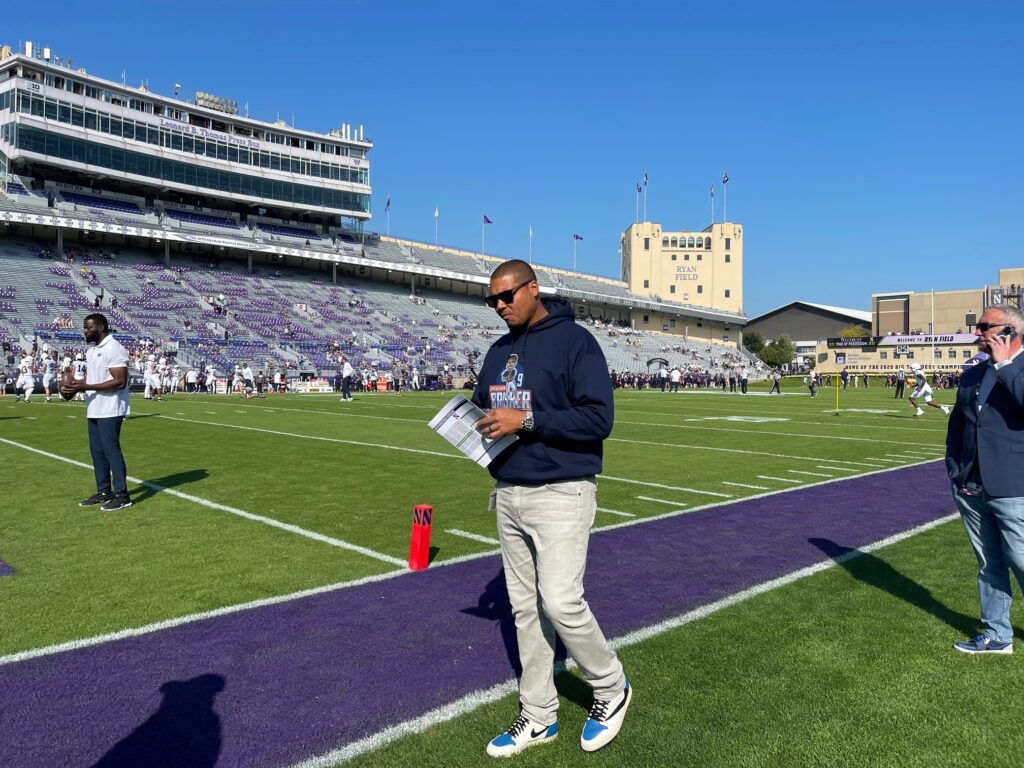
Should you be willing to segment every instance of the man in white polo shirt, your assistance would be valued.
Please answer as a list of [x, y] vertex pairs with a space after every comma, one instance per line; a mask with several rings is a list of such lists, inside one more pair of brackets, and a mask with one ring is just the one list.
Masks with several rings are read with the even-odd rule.
[[66, 397], [81, 391], [85, 391], [90, 449], [93, 460], [97, 491], [94, 495], [79, 502], [80, 506], [86, 507], [99, 504], [102, 511], [113, 511], [130, 507], [132, 503], [128, 494], [126, 468], [119, 441], [122, 423], [129, 413], [128, 356], [123, 346], [109, 334], [109, 323], [103, 314], [95, 313], [85, 317], [83, 328], [85, 341], [91, 345], [86, 352], [86, 376], [84, 380], [62, 381], [61, 394]]

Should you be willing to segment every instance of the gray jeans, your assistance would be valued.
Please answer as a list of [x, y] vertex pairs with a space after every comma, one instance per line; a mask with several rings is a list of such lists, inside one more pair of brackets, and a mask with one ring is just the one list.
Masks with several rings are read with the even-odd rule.
[[505, 577], [516, 627], [522, 673], [519, 683], [522, 712], [536, 723], [549, 725], [557, 720], [558, 700], [553, 671], [556, 632], [599, 699], [610, 699], [622, 692], [626, 683], [621, 663], [608, 644], [584, 597], [583, 583], [590, 531], [596, 512], [596, 482], [593, 477], [534, 486], [497, 483], [495, 504]]

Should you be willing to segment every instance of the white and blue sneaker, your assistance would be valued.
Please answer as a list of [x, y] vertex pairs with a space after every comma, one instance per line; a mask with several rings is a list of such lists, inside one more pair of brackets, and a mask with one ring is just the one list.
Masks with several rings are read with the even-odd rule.
[[621, 694], [609, 701], [595, 699], [592, 705], [581, 736], [581, 746], [584, 751], [593, 752], [601, 749], [611, 742], [618, 734], [620, 730], [632, 697], [632, 690], [628, 680]]
[[980, 634], [969, 640], [953, 642], [953, 647], [960, 652], [970, 654], [1012, 654], [1013, 650], [1011, 642], [1003, 642], [989, 637], [983, 634]]
[[511, 756], [529, 747], [553, 741], [558, 736], [558, 727], [557, 722], [547, 726], [533, 722], [524, 715], [520, 714], [509, 729], [496, 737], [487, 746], [486, 751], [488, 755], [495, 757], [506, 757]]

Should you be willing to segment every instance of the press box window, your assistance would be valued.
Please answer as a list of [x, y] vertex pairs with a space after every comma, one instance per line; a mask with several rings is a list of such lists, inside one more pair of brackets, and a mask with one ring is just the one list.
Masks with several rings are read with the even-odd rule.
[[644, 241], [644, 250], [650, 250], [650, 238], [645, 236]]
[[731, 246], [731, 238], [725, 238], [725, 250], [729, 250]]
[[675, 294], [676, 292], [676, 287], [673, 283], [671, 286], [670, 284], [670, 294]]
[[724, 293], [724, 297], [726, 298], [730, 298], [731, 294], [731, 293], [730, 289], [725, 289]]
[[645, 288], [649, 288], [649, 280], [644, 280], [643, 283], [643, 287]]
[[702, 285], [698, 285], [697, 288], [697, 292], [698, 294], [702, 294], [703, 292], [703, 287]]

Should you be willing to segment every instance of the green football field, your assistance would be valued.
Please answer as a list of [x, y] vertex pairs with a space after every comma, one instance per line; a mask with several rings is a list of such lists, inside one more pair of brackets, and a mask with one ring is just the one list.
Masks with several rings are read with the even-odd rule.
[[[262, 399], [178, 395], [157, 403], [135, 397], [122, 436], [134, 506], [117, 514], [80, 509], [76, 502], [94, 491], [83, 406], [76, 403], [0, 400], [0, 451], [9, 481], [0, 520], [0, 560], [15, 572], [0, 579], [0, 660], [17, 665], [17, 659], [126, 630], [401, 571], [408, 554], [412, 507], [433, 505], [432, 568], [497, 552], [494, 517], [485, 510], [491, 479], [427, 428], [426, 423], [452, 393], [361, 394], [350, 404], [328, 395], [272, 396]], [[952, 519], [800, 578], [788, 579], [705, 614], [621, 643], [620, 653], [637, 695], [620, 739], [599, 755], [583, 755], [576, 744], [588, 701], [587, 689], [572, 670], [561, 675], [560, 740], [513, 758], [522, 765], [909, 766], [1016, 765], [1024, 751], [1024, 728], [1012, 705], [1024, 679], [1017, 656], [976, 659], [952, 652], [950, 642], [973, 633], [977, 614], [976, 565], [959, 522]], [[746, 397], [712, 392], [617, 392], [615, 431], [606, 444], [595, 529], [625, 531], [749, 499], [771, 504], [795, 489], [828, 488], [849, 478], [869, 477], [859, 503], [869, 509], [876, 489], [912, 509], [916, 495], [893, 486], [894, 470], [933, 462], [942, 456], [946, 418], [937, 408], [916, 419], [909, 405], [881, 386], [842, 392], [837, 416], [833, 389], [823, 388], [815, 400], [791, 382], [782, 396], [766, 396], [762, 386]], [[483, 746], [515, 716], [515, 696], [507, 694], [395, 732], [353, 755], [354, 765], [485, 765]], [[716, 579], [691, 563], [679, 568], [680, 579]], [[636, 584], [637, 599], [657, 600], [661, 584]], [[940, 390], [935, 399], [952, 404], [954, 393]]]

